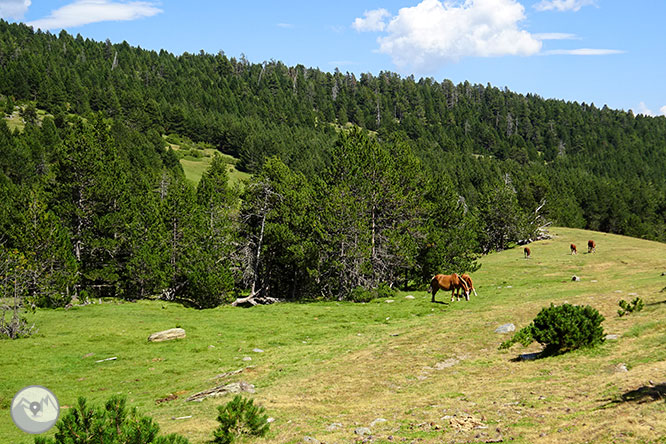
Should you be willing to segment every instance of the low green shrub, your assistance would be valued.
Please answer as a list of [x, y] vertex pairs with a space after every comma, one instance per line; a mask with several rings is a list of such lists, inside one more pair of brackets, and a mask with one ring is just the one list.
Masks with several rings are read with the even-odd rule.
[[558, 306], [552, 305], [542, 309], [530, 325], [520, 330], [509, 340], [500, 345], [500, 349], [507, 349], [517, 342], [527, 346], [535, 340], [546, 347], [542, 352], [544, 356], [562, 353], [579, 348], [591, 347], [604, 341], [604, 332], [601, 326], [604, 318], [597, 310], [589, 306], [576, 306], [569, 304]]
[[241, 395], [236, 395], [232, 401], [223, 406], [218, 407], [219, 414], [217, 419], [221, 424], [214, 433], [214, 438], [213, 442], [217, 444], [231, 444], [237, 439], [246, 435], [259, 436], [263, 436], [269, 431], [269, 424], [263, 407], [255, 406], [252, 399], [243, 398]]
[[77, 405], [66, 413], [56, 424], [57, 431], [54, 438], [35, 437], [35, 444], [75, 444], [79, 443], [94, 444], [189, 444], [188, 439], [176, 434], [157, 436], [160, 428], [150, 417], [138, 414], [135, 408], [128, 409], [125, 397], [114, 395], [106, 403], [104, 407], [92, 407], [87, 405], [85, 398], [79, 397]]
[[627, 314], [640, 311], [644, 308], [644, 304], [642, 299], [640, 297], [636, 297], [634, 300], [629, 303], [624, 300], [620, 300], [618, 304], [620, 307], [617, 314], [621, 317]]
[[381, 283], [375, 288], [371, 288], [357, 287], [352, 290], [348, 298], [350, 301], [362, 303], [371, 301], [378, 298], [386, 298], [395, 297], [397, 291], [389, 287], [389, 285], [385, 283]]

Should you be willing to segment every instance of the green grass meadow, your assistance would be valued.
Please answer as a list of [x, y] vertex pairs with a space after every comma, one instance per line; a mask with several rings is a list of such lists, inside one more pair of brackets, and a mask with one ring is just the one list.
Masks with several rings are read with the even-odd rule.
[[[531, 243], [532, 258], [524, 259], [521, 247], [481, 258], [482, 268], [472, 275], [478, 294], [469, 301], [449, 302], [450, 295], [440, 292], [434, 304], [425, 290], [402, 292], [390, 300], [381, 299], [365, 304], [334, 302], [279, 304], [248, 309], [228, 307], [200, 311], [161, 301], [128, 302], [109, 300], [65, 310], [39, 310], [29, 317], [40, 331], [28, 339], [0, 341], [0, 443], [32, 443], [34, 438], [21, 432], [11, 421], [10, 406], [14, 394], [26, 385], [43, 385], [55, 392], [65, 413], [80, 395], [97, 404], [116, 394], [127, 395], [130, 405], [155, 418], [164, 433], [179, 432], [195, 443], [209, 442], [216, 425], [217, 406], [227, 403], [233, 395], [186, 403], [186, 397], [214, 386], [244, 380], [257, 386], [253, 398], [275, 419], [267, 436], [256, 442], [299, 443], [308, 435], [326, 443], [360, 442], [362, 438], [353, 431], [383, 417], [371, 427], [373, 442], [488, 442], [500, 440], [523, 443], [546, 442], [666, 442], [666, 402], [659, 396], [666, 379], [666, 282], [666, 244], [574, 229], [552, 228], [553, 239]], [[520, 354], [539, 351], [539, 344], [498, 351], [499, 344], [511, 336], [493, 332], [501, 324], [512, 322], [518, 329], [528, 324], [542, 307], [566, 302], [592, 305], [605, 316], [604, 330], [620, 337], [595, 348], [532, 361], [515, 361]], [[186, 339], [149, 344], [150, 333], [179, 326], [187, 331]], [[617, 313], [619, 299], [631, 300], [637, 295], [645, 301], [645, 309], [620, 318]], [[589, 237], [597, 241], [597, 253], [584, 252]], [[578, 245], [579, 255], [569, 255], [569, 243]], [[244, 372], [219, 379], [220, 374], [240, 369]], [[172, 394], [177, 398], [166, 402], [155, 402]], [[118, 360], [96, 362], [113, 356]], [[617, 370], [622, 363], [629, 371]]]
[[238, 170], [234, 167], [239, 160], [228, 154], [221, 154], [209, 144], [194, 142], [184, 136], [173, 134], [163, 136], [168, 144], [176, 153], [185, 174], [186, 179], [196, 186], [200, 181], [202, 176], [209, 167], [215, 154], [221, 155], [228, 167], [227, 171], [229, 175], [229, 184], [234, 185], [239, 184], [241, 181], [249, 179], [250, 174]]

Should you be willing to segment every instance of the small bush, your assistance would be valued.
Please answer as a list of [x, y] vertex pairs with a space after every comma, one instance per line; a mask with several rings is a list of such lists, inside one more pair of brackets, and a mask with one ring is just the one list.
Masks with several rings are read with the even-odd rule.
[[92, 407], [87, 405], [85, 398], [79, 398], [76, 406], [59, 419], [56, 425], [57, 431], [54, 438], [35, 437], [35, 444], [72, 444], [76, 443], [97, 444], [189, 444], [188, 440], [180, 435], [174, 434], [158, 437], [159, 427], [150, 417], [138, 414], [135, 408], [127, 409], [125, 397], [113, 395], [106, 403], [104, 407]]
[[585, 347], [591, 347], [604, 341], [604, 332], [601, 326], [604, 318], [597, 310], [589, 306], [576, 306], [569, 304], [558, 306], [551, 305], [547, 308], [543, 308], [531, 324], [517, 332], [511, 339], [501, 344], [499, 349], [507, 349], [517, 342], [527, 346], [535, 340], [545, 346], [542, 355], [560, 354], [572, 350]]
[[234, 399], [225, 405], [218, 407], [219, 414], [217, 419], [221, 424], [214, 433], [214, 438], [213, 442], [219, 444], [232, 444], [236, 439], [246, 435], [263, 436], [269, 431], [269, 424], [263, 407], [254, 406], [252, 399], [246, 399], [237, 394]]
[[363, 287], [357, 287], [352, 290], [349, 297], [350, 301], [362, 303], [363, 302], [369, 302], [374, 299], [381, 298], [386, 298], [395, 297], [397, 291], [389, 287], [389, 285], [385, 283], [380, 283], [377, 288], [373, 288], [367, 289]]
[[618, 310], [618, 315], [621, 317], [627, 314], [640, 311], [644, 308], [644, 303], [640, 297], [636, 297], [630, 304], [624, 300], [619, 301], [620, 310]]

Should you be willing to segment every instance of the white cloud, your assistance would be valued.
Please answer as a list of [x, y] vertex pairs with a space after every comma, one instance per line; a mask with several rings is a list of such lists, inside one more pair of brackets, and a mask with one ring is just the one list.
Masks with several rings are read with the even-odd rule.
[[45, 30], [75, 27], [97, 22], [108, 21], [123, 21], [132, 20], [155, 15], [163, 11], [150, 2], [142, 1], [120, 2], [109, 0], [75, 0], [75, 1], [58, 9], [52, 11], [50, 16], [27, 23], [28, 25]]
[[661, 107], [660, 106], [660, 111], [661, 115], [666, 116], [666, 105], [665, 105]]
[[281, 28], [290, 29], [294, 27], [294, 25], [289, 23], [278, 23], [276, 26]]
[[360, 32], [367, 31], [383, 31], [386, 25], [384, 21], [385, 18], [391, 15], [386, 9], [381, 8], [381, 9], [372, 10], [364, 12], [364, 18], [356, 18], [352, 25], [353, 28]]
[[533, 37], [539, 40], [564, 40], [581, 39], [574, 34], [566, 33], [534, 33]]
[[607, 49], [581, 48], [577, 49], [565, 50], [564, 49], [544, 51], [542, 54], [545, 55], [577, 55], [584, 56], [605, 55], [622, 54], [626, 52], [622, 50]]
[[22, 19], [25, 13], [31, 4], [31, 0], [0, 0], [0, 18]]
[[556, 10], [561, 12], [566, 11], [579, 11], [583, 7], [588, 5], [592, 5], [596, 6], [596, 0], [543, 0], [533, 7], [539, 11], [545, 11]]
[[637, 111], [636, 109], [636, 114], [642, 114], [648, 116], [654, 116], [653, 112], [649, 109], [645, 103], [646, 102], [641, 101], [638, 106]]
[[418, 5], [400, 9], [398, 15], [392, 18], [385, 29], [388, 35], [378, 38], [379, 52], [390, 55], [398, 67], [412, 66], [418, 69], [427, 69], [468, 56], [485, 57], [512, 55], [530, 56], [540, 52], [542, 42], [526, 31], [519, 28], [519, 23], [525, 19], [524, 7], [515, 0], [466, 0], [462, 3], [442, 2], [438, 0], [423, 0]]

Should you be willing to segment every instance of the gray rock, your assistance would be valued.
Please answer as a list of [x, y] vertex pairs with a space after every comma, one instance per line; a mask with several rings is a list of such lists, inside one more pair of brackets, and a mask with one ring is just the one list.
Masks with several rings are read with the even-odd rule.
[[232, 383], [222, 386], [218, 386], [195, 394], [186, 399], [187, 402], [194, 401], [200, 402], [207, 398], [214, 397], [224, 396], [227, 394], [235, 394], [243, 392], [254, 394], [255, 392], [255, 385], [243, 381]]
[[305, 443], [314, 444], [320, 444], [320, 441], [315, 438], [309, 436], [305, 436], [303, 439], [304, 444]]
[[619, 339], [619, 335], [615, 334], [608, 334], [603, 338], [606, 340], [617, 340]]
[[507, 333], [515, 331], [516, 327], [513, 323], [508, 323], [500, 326], [495, 329], [496, 334], [497, 333]]
[[365, 435], [371, 435], [372, 433], [372, 431], [367, 427], [359, 427], [354, 430], [354, 433], [358, 435], [364, 436]]
[[409, 295], [405, 296], [405, 299], [414, 299], [416, 298], [412, 295]]
[[378, 424], [384, 423], [388, 421], [387, 420], [383, 418], [377, 418], [370, 423], [370, 427], [374, 427]]
[[332, 423], [325, 429], [328, 431], [335, 431], [340, 429], [344, 426], [340, 423]]
[[613, 371], [616, 373], [621, 373], [628, 372], [628, 369], [625, 363], [620, 363], [615, 366]]
[[384, 302], [388, 303], [392, 303], [396, 301], [392, 300], [387, 300]]
[[252, 359], [251, 357], [245, 356], [247, 357], [243, 357], [242, 360], [245, 361], [251, 361]]
[[527, 353], [525, 354], [521, 354], [519, 357], [520, 360], [525, 361], [534, 360], [538, 358], [540, 354], [541, 353]]
[[459, 360], [455, 358], [450, 358], [446, 360], [435, 364], [434, 367], [435, 370], [443, 370], [447, 368], [451, 367], [455, 365], [459, 362]]
[[185, 338], [186, 334], [185, 330], [181, 328], [173, 328], [171, 329], [154, 333], [149, 336], [148, 340], [151, 342], [159, 342], [176, 339]]
[[258, 348], [254, 348], [252, 351], [256, 353], [262, 353], [265, 351], [263, 350]]

